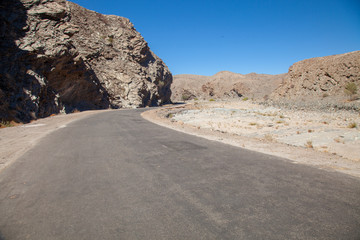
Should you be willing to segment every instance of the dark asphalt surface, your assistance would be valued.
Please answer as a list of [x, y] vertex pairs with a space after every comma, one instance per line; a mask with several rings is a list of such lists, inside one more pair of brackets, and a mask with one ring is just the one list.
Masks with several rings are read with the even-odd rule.
[[0, 240], [27, 239], [41, 240], [62, 239], [220, 239], [360, 239], [360, 180], [340, 173], [329, 172], [302, 165], [294, 164], [287, 160], [242, 149], [184, 134], [155, 125], [141, 118], [139, 109], [101, 113], [73, 123], [47, 136], [40, 143], [12, 165], [0, 173]]

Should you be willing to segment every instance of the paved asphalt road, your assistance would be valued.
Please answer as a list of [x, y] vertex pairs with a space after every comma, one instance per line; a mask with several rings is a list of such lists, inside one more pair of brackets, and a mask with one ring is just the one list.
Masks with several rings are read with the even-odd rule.
[[102, 113], [73, 123], [49, 135], [39, 144], [11, 166], [0, 173], [0, 240], [25, 239], [43, 240], [60, 239], [97, 239], [192, 239], [355, 239], [360, 239], [360, 180], [338, 173], [329, 172], [302, 165], [294, 164], [286, 160], [187, 135], [155, 125], [141, 118], [139, 110], [126, 110]]

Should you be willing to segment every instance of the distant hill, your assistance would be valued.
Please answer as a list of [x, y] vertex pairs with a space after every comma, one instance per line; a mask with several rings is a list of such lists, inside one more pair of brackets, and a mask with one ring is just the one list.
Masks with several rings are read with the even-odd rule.
[[175, 75], [171, 88], [172, 92], [172, 101], [182, 101], [196, 98], [201, 99], [235, 99], [244, 96], [257, 99], [264, 99], [276, 89], [283, 80], [286, 74], [275, 75], [251, 73], [245, 75], [226, 71], [222, 71], [212, 76], [206, 76], [185, 74]]
[[[183, 74], [174, 76], [174, 80], [171, 87], [172, 91], [172, 101], [179, 101], [192, 99], [196, 98], [201, 99], [236, 99], [243, 96], [259, 100], [269, 100], [274, 103], [284, 103], [290, 106], [308, 106], [319, 107], [336, 106], [342, 108], [351, 105], [351, 109], [356, 109], [360, 107], [359, 92], [360, 94], [360, 51], [356, 51], [343, 54], [330, 56], [313, 58], [301, 61], [294, 64], [290, 67], [288, 73], [276, 75], [261, 74], [251, 73], [246, 75], [225, 71], [220, 72], [212, 76], [204, 76]], [[347, 88], [352, 88], [353, 94], [347, 90]]]

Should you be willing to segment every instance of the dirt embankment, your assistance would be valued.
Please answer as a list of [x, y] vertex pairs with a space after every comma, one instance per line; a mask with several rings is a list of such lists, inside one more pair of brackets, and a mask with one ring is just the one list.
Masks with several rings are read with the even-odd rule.
[[256, 104], [247, 101], [227, 102], [195, 102], [191, 104], [158, 109], [143, 113], [143, 117], [160, 125], [187, 133], [240, 147], [286, 158], [295, 163], [301, 163], [332, 171], [339, 171], [353, 176], [360, 177], [360, 133], [359, 129], [360, 119], [359, 113], [348, 111], [320, 111], [290, 110]]

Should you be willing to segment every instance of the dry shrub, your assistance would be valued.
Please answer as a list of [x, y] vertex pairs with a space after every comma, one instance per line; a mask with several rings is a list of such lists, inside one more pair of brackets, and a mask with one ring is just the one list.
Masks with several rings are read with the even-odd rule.
[[265, 140], [272, 142], [276, 139], [273, 138], [273, 135], [269, 134], [266, 134], [264, 137]]
[[309, 148], [313, 148], [313, 144], [311, 140], [308, 140], [305, 145], [305, 147]]
[[348, 127], [349, 128], [357, 128], [357, 123], [353, 122], [349, 124]]

